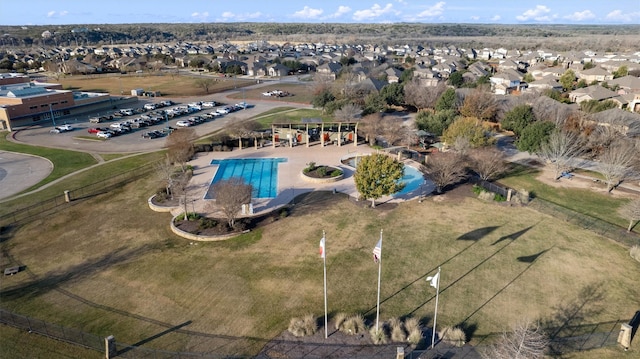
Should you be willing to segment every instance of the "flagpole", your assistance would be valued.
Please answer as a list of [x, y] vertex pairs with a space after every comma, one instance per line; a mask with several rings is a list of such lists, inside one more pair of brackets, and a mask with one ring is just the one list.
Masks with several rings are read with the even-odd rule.
[[[378, 332], [379, 328], [379, 315], [380, 297], [381, 277], [381, 254], [380, 257], [378, 261], [379, 268], [378, 275], [378, 281], [377, 285], [378, 289], [377, 298], [376, 321], [376, 332]], [[381, 228], [380, 235], [380, 251], [381, 253], [382, 245], [382, 230]]]
[[325, 241], [325, 249], [323, 255], [324, 278], [324, 300], [325, 322], [325, 339], [328, 338], [328, 326], [327, 321], [328, 323], [327, 306], [327, 282], [326, 261], [326, 241], [325, 232], [323, 229], [323, 238]]
[[436, 329], [437, 317], [437, 313], [439, 294], [440, 274], [440, 272], [441, 268], [439, 266], [437, 275], [436, 292], [436, 299], [435, 306], [434, 323], [433, 327], [432, 340], [431, 349], [433, 349], [435, 344]]

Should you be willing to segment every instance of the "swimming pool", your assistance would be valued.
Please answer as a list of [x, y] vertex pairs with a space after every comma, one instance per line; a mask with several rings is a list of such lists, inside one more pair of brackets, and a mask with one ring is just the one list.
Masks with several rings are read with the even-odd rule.
[[[411, 194], [414, 195], [424, 195], [421, 190], [421, 186], [425, 185], [422, 190], [428, 190], [433, 187], [431, 183], [425, 179], [422, 173], [417, 169], [411, 166], [405, 164], [403, 176], [400, 181], [406, 185], [403, 190], [392, 195], [392, 197], [398, 197]], [[362, 155], [347, 157], [342, 159], [342, 162], [356, 169], [358, 160]]]
[[278, 163], [286, 162], [286, 158], [245, 158], [241, 159], [212, 160], [211, 165], [218, 165], [218, 168], [211, 182], [209, 189], [205, 195], [205, 199], [214, 199], [213, 189], [213, 185], [219, 181], [228, 179], [232, 177], [240, 177], [247, 183], [253, 186], [252, 198], [275, 198], [277, 194]]

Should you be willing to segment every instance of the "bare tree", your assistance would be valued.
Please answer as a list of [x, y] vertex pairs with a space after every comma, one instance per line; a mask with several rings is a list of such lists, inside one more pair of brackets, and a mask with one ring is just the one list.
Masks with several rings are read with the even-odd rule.
[[497, 113], [498, 105], [494, 96], [489, 90], [483, 87], [478, 87], [465, 97], [462, 107], [460, 109], [461, 114], [466, 117], [474, 117], [484, 121], [494, 121]]
[[419, 110], [423, 109], [434, 108], [437, 101], [448, 87], [444, 82], [439, 82], [437, 86], [426, 86], [422, 85], [419, 79], [413, 79], [412, 81], [407, 83], [404, 87], [405, 101], [406, 103], [415, 107]]
[[375, 144], [376, 137], [383, 135], [384, 129], [383, 116], [378, 112], [365, 116], [360, 123], [360, 128], [365, 135], [371, 145]]
[[503, 333], [496, 343], [483, 352], [481, 356], [487, 359], [532, 359], [543, 358], [545, 350], [549, 344], [549, 339], [538, 325], [533, 326], [528, 323], [522, 323], [515, 326], [514, 330], [509, 333]]
[[504, 153], [494, 148], [488, 148], [480, 148], [473, 150], [470, 154], [470, 162], [472, 170], [484, 181], [490, 181], [495, 179], [505, 171], [506, 169], [504, 158]]
[[202, 88], [208, 95], [210, 88], [214, 85], [215, 81], [213, 79], [209, 78], [201, 78], [195, 81], [195, 86], [199, 88]]
[[402, 118], [395, 116], [388, 116], [390, 117], [383, 118], [381, 124], [382, 130], [381, 134], [385, 139], [389, 145], [393, 145], [403, 138], [405, 136], [404, 132], [406, 129], [404, 126]]
[[195, 130], [188, 128], [182, 128], [171, 133], [166, 140], [166, 145], [168, 149], [168, 158], [174, 163], [178, 163], [181, 167], [181, 168], [184, 173], [186, 163], [191, 159], [194, 153], [193, 142], [196, 137]]
[[357, 105], [352, 103], [348, 103], [338, 110], [334, 111], [333, 115], [336, 120], [343, 122], [350, 122], [356, 120], [362, 112], [362, 108]]
[[457, 183], [467, 177], [465, 163], [457, 153], [449, 152], [435, 153], [429, 157], [425, 166], [425, 170], [436, 186], [436, 193], [442, 193], [445, 187]]
[[176, 168], [167, 156], [165, 159], [154, 164], [154, 166], [158, 180], [164, 184], [166, 193], [171, 198], [173, 198], [173, 187], [175, 180]]
[[188, 220], [188, 212], [187, 207], [188, 201], [189, 183], [191, 179], [192, 175], [191, 171], [178, 172], [178, 173], [174, 175], [172, 183], [172, 191], [175, 195], [179, 196], [182, 203], [184, 207], [184, 212], [185, 220]]
[[634, 199], [624, 205], [620, 207], [618, 211], [621, 216], [629, 220], [629, 225], [627, 231], [630, 232], [634, 226], [635, 222], [640, 222], [640, 199]]
[[539, 156], [547, 161], [554, 171], [554, 179], [558, 179], [563, 171], [568, 171], [574, 168], [574, 163], [577, 157], [581, 155], [584, 150], [584, 146], [578, 135], [574, 132], [558, 131], [554, 131], [550, 136], [546, 142], [542, 144], [539, 152]]
[[236, 177], [232, 177], [228, 179], [219, 181], [213, 185], [213, 190], [217, 206], [219, 207], [227, 218], [229, 227], [234, 228], [236, 220], [243, 204], [249, 204], [251, 201], [253, 188], [251, 184], [246, 184], [242, 178]]
[[638, 155], [636, 147], [630, 140], [620, 139], [613, 142], [603, 153], [599, 159], [599, 163], [596, 170], [604, 176], [607, 187], [607, 191], [611, 191], [623, 181], [631, 176], [637, 160], [636, 158]]

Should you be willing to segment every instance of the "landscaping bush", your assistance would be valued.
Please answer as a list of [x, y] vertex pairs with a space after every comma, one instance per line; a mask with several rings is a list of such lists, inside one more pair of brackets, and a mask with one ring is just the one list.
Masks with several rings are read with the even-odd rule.
[[384, 329], [380, 328], [377, 331], [375, 327], [372, 327], [369, 332], [371, 336], [372, 342], [376, 345], [380, 345], [387, 344], [388, 340], [388, 339], [385, 333]]
[[422, 339], [422, 331], [420, 327], [420, 323], [419, 319], [412, 317], [408, 317], [405, 321], [404, 325], [405, 329], [408, 334], [407, 338], [407, 342], [412, 345], [417, 346]]
[[318, 175], [321, 177], [325, 177], [327, 173], [327, 167], [323, 166], [324, 167], [319, 167], [317, 170]]
[[438, 332], [438, 337], [443, 341], [451, 345], [458, 346], [458, 347], [463, 346], [466, 342], [466, 336], [465, 332], [461, 329], [457, 327], [445, 327]]
[[482, 200], [488, 201], [492, 201], [494, 198], [495, 194], [491, 192], [486, 191], [482, 191], [478, 194], [478, 198]]
[[342, 173], [342, 171], [340, 170], [335, 170], [331, 172], [330, 176], [333, 177], [337, 177], [341, 175]]
[[301, 318], [292, 318], [289, 325], [288, 330], [291, 334], [297, 337], [308, 336], [312, 335], [316, 333], [318, 327], [317, 322], [313, 314], [309, 314]]
[[219, 222], [214, 219], [210, 218], [203, 217], [199, 219], [199, 229], [204, 229], [213, 228], [217, 226]]
[[630, 254], [632, 258], [639, 262], [640, 262], [640, 246], [636, 245], [634, 245], [630, 250]]
[[496, 193], [493, 198], [494, 201], [499, 202], [504, 202], [506, 201], [506, 197], [500, 194], [498, 194]]
[[[192, 212], [188, 212], [186, 218], [187, 220], [192, 221], [200, 219], [201, 217], [198, 213]], [[181, 221], [185, 220], [185, 213], [182, 213], [178, 215], [175, 220], [177, 221]]]
[[350, 335], [355, 335], [359, 333], [364, 332], [366, 329], [362, 315], [353, 315], [353, 316], [346, 318], [342, 324], [341, 328], [339, 330], [344, 333]]
[[392, 342], [404, 342], [406, 338], [406, 332], [405, 332], [403, 324], [401, 320], [397, 318], [393, 318], [389, 320], [389, 324], [391, 331], [391, 338]]
[[316, 163], [314, 162], [309, 162], [306, 168], [304, 168], [303, 172], [306, 173], [308, 173], [316, 169]]
[[336, 330], [340, 330], [345, 320], [347, 319], [348, 315], [347, 313], [341, 312], [340, 311], [334, 318], [334, 322], [335, 328]]

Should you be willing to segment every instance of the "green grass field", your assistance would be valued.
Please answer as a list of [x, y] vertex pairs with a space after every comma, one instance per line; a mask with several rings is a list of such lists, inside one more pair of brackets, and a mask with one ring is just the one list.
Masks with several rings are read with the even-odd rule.
[[[312, 87], [308, 84], [298, 84], [278, 83], [254, 89], [249, 89], [245, 91], [240, 91], [230, 95], [229, 98], [251, 100], [268, 100], [285, 104], [288, 102], [310, 104], [313, 98], [313, 94]], [[292, 96], [280, 97], [267, 97], [262, 95], [263, 92], [268, 92], [275, 90], [279, 90], [289, 92]]]

